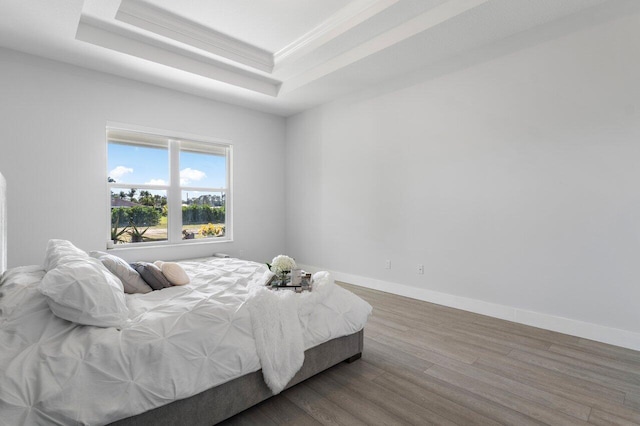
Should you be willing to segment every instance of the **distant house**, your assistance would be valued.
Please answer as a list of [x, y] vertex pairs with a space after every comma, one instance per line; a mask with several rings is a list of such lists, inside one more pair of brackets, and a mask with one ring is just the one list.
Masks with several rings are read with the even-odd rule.
[[111, 206], [112, 208], [121, 207], [131, 208], [129, 207], [143, 206], [140, 204], [136, 203], [117, 197], [113, 197], [111, 200]]

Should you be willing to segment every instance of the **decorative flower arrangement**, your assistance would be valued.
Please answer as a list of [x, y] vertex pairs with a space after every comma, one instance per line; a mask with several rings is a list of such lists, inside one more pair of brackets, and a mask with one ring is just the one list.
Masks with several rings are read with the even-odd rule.
[[296, 268], [296, 263], [294, 259], [288, 256], [284, 255], [278, 255], [272, 260], [271, 264], [267, 264], [271, 271], [280, 276], [286, 275], [287, 273], [291, 272], [292, 269]]

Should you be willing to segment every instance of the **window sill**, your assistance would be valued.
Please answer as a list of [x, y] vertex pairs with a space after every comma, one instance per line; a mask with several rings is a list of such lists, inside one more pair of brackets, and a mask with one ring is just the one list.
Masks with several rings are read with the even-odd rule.
[[230, 243], [234, 240], [230, 238], [218, 238], [205, 241], [199, 241], [185, 240], [181, 242], [174, 243], [162, 242], [140, 243], [134, 243], [114, 245], [113, 247], [107, 247], [107, 252], [135, 251], [153, 249], [161, 249], [183, 247], [214, 245], [224, 243]]

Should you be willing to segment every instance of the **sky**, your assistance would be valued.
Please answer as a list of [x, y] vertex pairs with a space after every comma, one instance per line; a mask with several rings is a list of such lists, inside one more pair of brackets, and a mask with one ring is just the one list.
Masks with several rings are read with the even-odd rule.
[[[118, 183], [136, 184], [169, 185], [169, 172], [168, 149], [135, 146], [110, 143], [108, 147], [108, 175]], [[225, 187], [226, 173], [225, 157], [200, 153], [180, 152], [180, 168], [181, 186], [187, 186], [209, 188], [216, 188]]]

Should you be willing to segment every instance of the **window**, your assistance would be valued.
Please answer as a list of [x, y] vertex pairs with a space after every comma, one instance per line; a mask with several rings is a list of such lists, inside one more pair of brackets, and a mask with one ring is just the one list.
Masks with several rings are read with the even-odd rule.
[[108, 162], [107, 167], [110, 204], [110, 242], [117, 245], [182, 243], [231, 239], [230, 200], [230, 167], [231, 145], [218, 142], [205, 142], [112, 128], [107, 128]]

